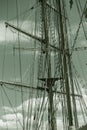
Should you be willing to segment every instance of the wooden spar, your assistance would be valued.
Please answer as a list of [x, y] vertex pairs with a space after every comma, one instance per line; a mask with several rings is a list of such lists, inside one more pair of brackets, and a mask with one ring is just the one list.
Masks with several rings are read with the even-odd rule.
[[[20, 87], [19, 88], [21, 87], [31, 89], [43, 91], [45, 91], [45, 88], [43, 87], [38, 86], [36, 87], [30, 86], [32, 85], [24, 84], [22, 82], [22, 84], [19, 82], [14, 82], [4, 81], [0, 81], [0, 85], [3, 86], [3, 84], [12, 85], [16, 87]], [[54, 93], [61, 95], [64, 94], [62, 95], [66, 95], [66, 93], [64, 92], [53, 90], [53, 94]], [[82, 95], [76, 94], [69, 94], [72, 96], [78, 97], [82, 98]], [[46, 91], [48, 91], [48, 88], [46, 88]]]
[[23, 34], [32, 38], [39, 41], [40, 42], [44, 42], [44, 39], [41, 38], [32, 34], [26, 32], [19, 28], [14, 26], [15, 25], [8, 24], [10, 23], [5, 22], [6, 27], [8, 27], [8, 26], [16, 30], [17, 31], [18, 31]]

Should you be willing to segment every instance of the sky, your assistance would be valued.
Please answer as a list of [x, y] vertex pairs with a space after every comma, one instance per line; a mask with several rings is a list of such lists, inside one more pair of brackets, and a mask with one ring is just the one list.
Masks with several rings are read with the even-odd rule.
[[[35, 10], [29, 10], [31, 7], [35, 5], [35, 0], [17, 0], [17, 4], [15, 0], [0, 0], [0, 81], [4, 80], [5, 81], [21, 82], [20, 74], [20, 70], [19, 55], [18, 50], [14, 50], [13, 48], [18, 46], [18, 37], [17, 32], [10, 28], [6, 28], [5, 26], [5, 22], [7, 22], [13, 25], [17, 26], [17, 13], [18, 15], [19, 23], [19, 27], [20, 27], [24, 30], [26, 30], [31, 33], [34, 34], [35, 25], [34, 20], [35, 16]], [[1, 85], [0, 88], [0, 129], [5, 130], [9, 129], [10, 130], [12, 129], [17, 130], [16, 125], [17, 125], [19, 130], [21, 130], [21, 126], [18, 120], [18, 118], [22, 124], [22, 102], [24, 107], [25, 115], [25, 120], [27, 120], [27, 115], [28, 107], [29, 99], [28, 101], [29, 95], [31, 98], [31, 92], [33, 92], [27, 89], [23, 89], [24, 93], [23, 98], [23, 102], [21, 99], [21, 95], [20, 91], [22, 91], [18, 87], [14, 89], [15, 86], [5, 86]], [[21, 61], [22, 79], [22, 83], [25, 83], [34, 86], [36, 85], [37, 81], [33, 81], [32, 74], [34, 70], [38, 66], [36, 66], [32, 69], [33, 64], [37, 62], [38, 61], [33, 62], [34, 58], [34, 56], [33, 52], [29, 51], [22, 51], [21, 54]], [[77, 71], [78, 71], [80, 76], [78, 76], [83, 87], [87, 84], [87, 64], [86, 66], [87, 60], [87, 51], [79, 51], [77, 52], [73, 52], [72, 59]], [[70, 9], [69, 0], [64, 0], [66, 1], [67, 13], [69, 17], [71, 27], [71, 31], [72, 37], [71, 36], [72, 43], [69, 45], [71, 46], [76, 33], [76, 31], [78, 28], [78, 24], [80, 21], [78, 12], [76, 7], [75, 0], [74, 2], [71, 11]], [[30, 44], [35, 41], [30, 38], [23, 35], [20, 36], [21, 47], [25, 47], [29, 48], [30, 47], [34, 47], [34, 44]], [[79, 38], [78, 36], [76, 47], [87, 47], [87, 42], [85, 39], [82, 27], [82, 25], [79, 32]], [[85, 29], [86, 34], [87, 32], [87, 23], [85, 18], [83, 18], [83, 22]], [[86, 0], [79, 0], [81, 4], [83, 10], [84, 6]], [[33, 94], [30, 103], [36, 104], [35, 103], [34, 92]], [[32, 106], [32, 121], [34, 117], [34, 106]], [[58, 122], [60, 129], [61, 127], [61, 120], [59, 117]], [[85, 100], [87, 98], [85, 94], [86, 91], [87, 90], [83, 91], [83, 92], [85, 96]], [[37, 15], [37, 19], [39, 19], [39, 14], [36, 14]], [[38, 98], [37, 104], [39, 103], [39, 99]], [[38, 30], [37, 33], [39, 35]], [[45, 122], [46, 126], [47, 122]], [[34, 72], [37, 73], [37, 71]], [[16, 121], [17, 118], [17, 123]]]

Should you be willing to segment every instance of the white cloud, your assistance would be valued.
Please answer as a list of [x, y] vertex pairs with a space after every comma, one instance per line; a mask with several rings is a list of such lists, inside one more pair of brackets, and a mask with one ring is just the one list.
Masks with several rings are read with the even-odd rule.
[[[13, 128], [17, 129], [15, 128], [16, 124], [16, 120], [17, 120], [19, 119], [22, 124], [22, 118], [23, 120], [22, 115], [22, 104], [20, 104], [20, 105], [14, 108], [14, 110], [17, 110], [15, 115], [14, 112], [13, 114], [12, 108], [8, 107], [7, 106], [3, 107], [5, 111], [7, 111], [8, 114], [4, 115], [1, 116], [0, 123], [0, 128], [5, 128], [7, 124], [9, 128], [9, 129]], [[23, 102], [23, 106], [25, 114], [25, 118], [24, 116], [25, 122], [26, 122], [28, 118], [28, 124], [31, 120], [32, 129], [34, 124], [35, 126], [34, 117], [34, 112], [39, 104], [39, 109], [41, 106], [40, 100], [42, 103], [43, 99], [44, 98], [37, 98], [37, 105], [35, 104], [36, 98], [32, 98], [29, 100], [27, 100]], [[60, 117], [58, 119], [57, 117], [57, 124], [58, 128], [62, 129], [62, 118], [59, 116], [61, 116], [61, 114], [56, 116]], [[79, 123], [82, 119], [81, 117], [80, 119], [81, 115], [81, 111], [79, 103], [79, 101], [77, 101], [77, 103], [79, 114], [78, 112], [79, 116]], [[28, 108], [29, 110], [31, 105], [32, 107], [32, 113], [31, 118], [29, 114], [29, 118], [27, 112], [28, 112]], [[44, 118], [43, 128], [45, 129], [47, 127], [46, 124], [48, 125], [47, 121], [48, 120]], [[85, 96], [83, 96], [85, 101], [87, 101], [87, 97], [85, 93], [84, 89], [82, 89], [82, 94]], [[61, 108], [60, 106], [58, 107], [59, 109], [57, 112], [61, 113]], [[44, 105], [46, 103], [47, 99], [46, 97]], [[20, 125], [18, 122], [18, 127], [20, 127]], [[46, 109], [45, 113], [47, 111]], [[28, 107], [29, 104], [29, 109]]]
[[0, 127], [6, 128], [7, 126], [7, 122], [4, 122], [4, 121], [0, 119]]
[[21, 113], [18, 113], [14, 114], [10, 114], [2, 115], [0, 118], [0, 128], [3, 128], [4, 129], [8, 127], [9, 129], [13, 129], [11, 128], [16, 129], [17, 127], [21, 128], [22, 126], [22, 122], [23, 118]]
[[22, 119], [22, 114], [21, 113], [17, 113], [15, 114], [7, 114], [2, 116], [1, 118], [4, 120], [11, 121], [15, 121], [19, 119], [22, 120], [23, 118]]
[[17, 126], [18, 125], [18, 128], [21, 128], [20, 124], [19, 126], [18, 123], [14, 121], [4, 121], [0, 119], [0, 129], [4, 129], [8, 128], [9, 129], [15, 129], [16, 130]]
[[5, 106], [1, 108], [3, 109], [2, 110], [6, 111], [7, 112], [13, 112], [12, 108], [10, 107]]
[[[41, 108], [41, 104], [39, 104], [41, 102], [42, 104], [43, 98], [36, 98], [38, 99], [34, 98], [31, 98], [31, 99], [24, 101], [23, 104], [22, 104], [16, 108], [17, 111], [21, 111], [22, 109], [22, 105], [23, 107], [25, 112], [29, 111], [28, 110], [28, 106], [30, 108], [29, 106], [32, 106], [32, 111], [34, 111], [35, 107], [36, 109], [38, 105], [40, 105], [39, 108], [40, 106]], [[47, 96], [44, 101], [44, 104], [46, 104], [47, 98]]]
[[[21, 129], [21, 126], [20, 125], [18, 125], [18, 123], [15, 122], [15, 121], [10, 121], [8, 122], [9, 121], [5, 122], [3, 120], [0, 120], [0, 129], [7, 129], [7, 128], [12, 130], [13, 129], [16, 130], [17, 129], [17, 127]], [[18, 126], [17, 126], [18, 125]]]

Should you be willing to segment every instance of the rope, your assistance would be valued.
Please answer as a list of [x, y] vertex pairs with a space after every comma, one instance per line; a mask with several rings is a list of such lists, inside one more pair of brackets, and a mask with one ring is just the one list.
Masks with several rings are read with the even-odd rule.
[[86, 8], [87, 1], [86, 1], [82, 15], [80, 21], [78, 28], [76, 32], [76, 33], [72, 47], [71, 56], [72, 54], [76, 43], [78, 36], [78, 32], [79, 34], [80, 27], [82, 23], [82, 20], [84, 15], [84, 11]]
[[21, 127], [23, 127], [20, 121], [14, 108], [13, 107], [8, 95], [7, 94], [4, 87], [5, 87], [5, 85], [3, 86], [4, 85], [1, 86], [4, 93], [12, 109], [14, 113], [17, 117], [17, 119]]
[[[46, 110], [47, 102], [46, 100], [45, 106], [42, 101], [42, 105], [44, 105], [44, 108], [40, 111], [43, 111], [42, 115], [40, 119], [40, 122], [36, 130], [39, 130], [42, 123], [43, 118], [45, 110]], [[48, 99], [47, 98], [47, 100], [48, 100]], [[40, 114], [41, 116], [41, 113]]]
[[[75, 83], [77, 91], [78, 92], [79, 92], [81, 96], [82, 94], [81, 89], [80, 89], [78, 80], [76, 76], [75, 77], [75, 82], [77, 83]], [[85, 114], [83, 109], [84, 105], [83, 106], [82, 108], [81, 99], [79, 98], [80, 105], [83, 117], [85, 124], [86, 122]]]
[[[1, 87], [1, 95], [2, 101], [1, 99], [2, 103], [3, 107], [5, 104], [4, 105], [4, 101], [2, 89]], [[7, 122], [8, 122], [6, 118], [6, 123], [7, 130], [8, 130], [8, 123]], [[5, 115], [6, 115], [6, 110], [5, 109], [3, 110]]]
[[[20, 42], [19, 31], [18, 33], [18, 39], [19, 53], [19, 64], [20, 74], [20, 78], [22, 84], [22, 72], [21, 59], [21, 53], [20, 46]], [[23, 89], [21, 85], [21, 97], [22, 103], [22, 107], [23, 121], [23, 130], [25, 130], [25, 126], [24, 117], [24, 112], [23, 99]], [[19, 14], [18, 5], [18, 0], [16, 0], [16, 9], [17, 13], [16, 11], [17, 15], [17, 27], [19, 27], [19, 19], [18, 12]]]
[[[3, 49], [4, 55], [3, 60], [2, 64], [3, 62], [2, 67], [2, 81], [4, 78], [4, 73], [5, 65], [6, 53], [6, 43], [4, 46], [4, 51]], [[6, 36], [7, 28], [5, 31], [5, 44], [6, 42]]]
[[7, 1], [7, 22], [8, 20], [8, 0]]
[[[79, 2], [81, 10], [82, 10], [82, 9], [80, 1], [76, 1], [78, 0], [74, 1], [76, 2], [77, 9], [81, 20], [81, 16], [79, 7], [78, 2]], [[82, 20], [82, 26], [83, 30], [86, 40], [87, 40], [86, 32], [84, 26], [83, 21]]]
[[[83, 99], [82, 97], [82, 99], [83, 105], [85, 109], [85, 113], [87, 116], [87, 107]], [[75, 72], [75, 67], [74, 69], [75, 73], [74, 71], [76, 79], [78, 80], [77, 78], [78, 76], [76, 70]], [[78, 87], [78, 88], [80, 95], [82, 95], [82, 93], [80, 87]], [[78, 86], [79, 86], [79, 81], [78, 82]], [[81, 82], [80, 81], [80, 83], [81, 83]]]
[[[37, 4], [39, 3], [35, 4], [31, 7], [28, 9], [27, 9], [23, 12], [19, 14], [18, 13], [18, 17], [24, 15], [25, 18], [25, 14], [30, 12], [31, 15], [31, 11], [35, 9], [40, 5]], [[10, 19], [8, 19], [8, 21], [12, 21], [17, 18], [17, 17], [17, 16]], [[24, 19], [24, 18], [23, 17], [23, 19]]]
[[[32, 67], [32, 72], [31, 76], [32, 74], [31, 84], [34, 85], [34, 80], [35, 82], [34, 77], [35, 79], [35, 73], [34, 75], [35, 71], [35, 66], [36, 62], [35, 64], [36, 60], [36, 51], [34, 51], [34, 53], [32, 65], [33, 69]], [[37, 15], [38, 15], [36, 10], [35, 15], [35, 29], [34, 30], [36, 36], [37, 30]], [[33, 111], [32, 108], [33, 105], [31, 105], [30, 112], [30, 118], [31, 116]], [[31, 128], [33, 123], [30, 121], [30, 124], [29, 129], [33, 129]], [[36, 39], [34, 42], [34, 48], [36, 48]], [[32, 94], [34, 90], [32, 88]], [[38, 3], [36, 0], [36, 5]], [[33, 102], [34, 104], [34, 101]]]
[[[44, 100], [45, 100], [46, 86], [43, 85], [43, 83], [41, 83], [42, 86], [45, 87], [45, 92], [44, 92], [43, 99], [41, 99], [42, 95], [40, 91], [40, 95], [39, 92], [37, 91], [37, 96], [36, 96], [36, 100], [35, 103], [37, 107], [37, 109], [35, 110], [35, 122], [36, 122], [36, 126], [35, 126], [35, 129], [39, 129], [39, 127], [41, 127], [41, 124], [43, 124], [42, 121], [43, 120], [43, 115], [45, 115], [43, 113], [45, 113], [43, 111]], [[45, 56], [43, 56], [43, 52], [41, 51], [41, 53], [40, 53], [40, 59], [42, 59], [40, 61], [42, 65], [42, 70], [41, 70], [41, 74], [43, 78], [45, 76], [45, 72], [47, 70], [47, 66], [45, 66], [46, 64], [45, 63], [46, 63], [46, 60], [44, 59]], [[43, 32], [43, 23], [41, 23], [41, 25], [42, 26], [40, 31]], [[40, 68], [38, 68], [38, 75], [40, 77], [39, 72], [40, 70], [39, 70]], [[42, 21], [42, 16], [43, 14], [41, 14], [41, 22], [44, 22]], [[37, 100], [39, 100], [40, 99], [39, 104], [37, 104]], [[38, 85], [41, 82], [38, 80]], [[42, 38], [44, 33], [42, 33]], [[41, 46], [41, 49], [43, 49], [43, 47]], [[43, 65], [43, 61], [45, 62]], [[38, 64], [39, 64], [39, 61], [38, 61]], [[40, 104], [40, 106], [38, 106]], [[40, 10], [42, 12], [42, 11]], [[39, 67], [39, 65], [38, 66]], [[42, 8], [42, 7], [41, 7]], [[42, 45], [42, 44], [41, 44]], [[43, 71], [44, 70], [44, 71]]]

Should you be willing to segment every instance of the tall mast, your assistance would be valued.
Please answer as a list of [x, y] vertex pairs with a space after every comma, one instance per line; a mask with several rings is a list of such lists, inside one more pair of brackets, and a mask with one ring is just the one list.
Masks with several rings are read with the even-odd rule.
[[55, 80], [54, 78], [51, 78], [51, 63], [50, 59], [51, 59], [49, 48], [49, 42], [48, 29], [49, 28], [48, 25], [47, 21], [48, 23], [47, 18], [47, 1], [45, 0], [40, 0], [42, 8], [42, 16], [43, 28], [44, 32], [45, 46], [46, 50], [49, 50], [45, 52], [46, 63], [47, 71], [46, 77], [45, 80], [48, 90], [48, 102], [49, 100], [48, 105], [48, 129], [51, 130], [56, 130], [56, 122], [55, 124], [56, 121], [54, 115], [53, 99], [53, 92], [52, 87], [54, 83], [52, 83], [56, 81]]
[[72, 111], [71, 105], [70, 90], [69, 83], [68, 72], [67, 59], [67, 55], [65, 51], [66, 48], [65, 47], [64, 30], [63, 23], [62, 14], [61, 1], [59, 0], [57, 0], [58, 6], [58, 11], [60, 12], [59, 17], [59, 23], [60, 29], [61, 43], [62, 55], [63, 69], [63, 76], [65, 83], [66, 96], [67, 102], [67, 108], [68, 114], [69, 126], [73, 126], [73, 122]]

